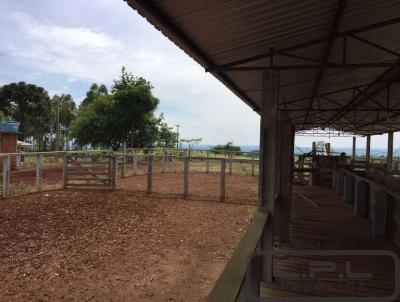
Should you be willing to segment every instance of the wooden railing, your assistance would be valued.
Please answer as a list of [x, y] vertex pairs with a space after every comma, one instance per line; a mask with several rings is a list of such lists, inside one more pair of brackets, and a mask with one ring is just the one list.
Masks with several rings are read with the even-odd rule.
[[88, 156], [86, 157], [99, 156], [105, 159], [110, 157], [114, 164], [108, 169], [112, 171], [110, 176], [112, 189], [116, 189], [118, 176], [125, 177], [127, 169], [127, 159], [131, 159], [133, 164], [133, 175], [138, 175], [138, 163], [139, 159], [144, 159], [147, 164], [147, 193], [152, 193], [153, 164], [153, 160], [161, 161], [162, 173], [165, 171], [167, 161], [178, 160], [183, 161], [184, 165], [183, 174], [184, 185], [182, 194], [184, 198], [188, 196], [189, 192], [189, 179], [188, 175], [191, 161], [205, 162], [206, 173], [210, 173], [210, 162], [219, 162], [220, 170], [220, 194], [219, 199], [225, 200], [225, 181], [226, 167], [229, 174], [233, 175], [233, 164], [238, 163], [243, 163], [251, 165], [251, 175], [255, 177], [255, 167], [258, 166], [258, 159], [225, 157], [213, 157], [168, 155], [167, 151], [159, 155], [153, 153], [147, 149], [140, 152], [137, 150], [128, 150], [128, 152], [113, 152], [109, 150], [66, 151], [48, 152], [30, 152], [10, 153], [0, 154], [0, 162], [2, 165], [3, 178], [2, 197], [9, 197], [10, 187], [11, 159], [15, 160], [15, 157], [34, 157], [34, 165], [36, 172], [36, 190], [39, 192], [43, 190], [43, 173], [44, 159], [48, 157], [58, 158], [57, 163], [62, 161], [63, 173], [62, 188], [68, 187], [68, 157]]
[[241, 292], [243, 285], [247, 268], [248, 260], [249, 258], [257, 248], [270, 215], [265, 212], [257, 211], [254, 216], [252, 221], [248, 229], [237, 246], [225, 268], [208, 296], [207, 302], [236, 302]]

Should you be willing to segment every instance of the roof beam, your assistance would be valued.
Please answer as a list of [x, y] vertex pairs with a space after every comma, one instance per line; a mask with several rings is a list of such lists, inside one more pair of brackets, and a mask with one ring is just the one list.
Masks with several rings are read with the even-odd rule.
[[364, 26], [341, 32], [338, 32], [332, 36], [333, 35], [329, 35], [321, 38], [311, 40], [301, 43], [290, 46], [280, 49], [276, 49], [264, 53], [223, 64], [218, 66], [210, 64], [206, 70], [211, 72], [225, 68], [227, 68], [247, 63], [259, 60], [264, 58], [268, 58], [274, 55], [277, 55], [288, 52], [293, 51], [325, 42], [333, 38], [334, 39], [344, 37], [351, 34], [355, 34], [395, 24], [400, 22], [400, 17], [396, 17], [391, 19], [376, 23], [371, 24]]
[[329, 39], [328, 38], [327, 44], [324, 51], [315, 81], [313, 86], [312, 95], [310, 99], [307, 111], [304, 119], [304, 123], [306, 123], [308, 119], [310, 111], [313, 105], [315, 96], [317, 95], [324, 74], [325, 68], [331, 55], [332, 49], [334, 43], [335, 37], [339, 29], [340, 25], [345, 9], [348, 0], [340, 0], [337, 9], [334, 21], [332, 27]]
[[[171, 42], [176, 42], [189, 54], [189, 49], [193, 56], [204, 66], [214, 65], [214, 63], [208, 55], [186, 34], [159, 9], [152, 1], [140, 0], [124, 0], [133, 8], [137, 10], [141, 15], [151, 20], [152, 23], [160, 30], [170, 32], [175, 40]], [[249, 97], [227, 76], [222, 73], [218, 72], [214, 76], [230, 89], [254, 110], [258, 112], [260, 110], [255, 102]]]
[[[392, 79], [386, 79], [386, 85], [382, 85], [370, 93], [368, 92], [376, 85], [382, 84], [385, 79], [385, 77], [393, 71], [395, 66], [388, 69], [379, 76], [372, 82], [361, 92], [359, 93], [346, 104], [342, 109], [337, 112], [329, 119], [329, 123], [332, 123], [344, 115], [350, 110], [362, 104], [369, 99], [365, 97], [358, 102], [355, 101], [362, 96], [368, 95], [371, 99], [374, 95], [378, 94], [394, 81], [399, 78], [399, 75]], [[400, 64], [400, 60], [398, 60], [396, 65]]]
[[[261, 66], [235, 67], [224, 68], [217, 71], [219, 72], [228, 72], [253, 71], [278, 70], [318, 70], [321, 68], [321, 64], [306, 64], [304, 65], [283, 65]], [[386, 68], [391, 67], [397, 64], [396, 62], [379, 62], [377, 63], [325, 63], [323, 69], [361, 69], [382, 68]]]

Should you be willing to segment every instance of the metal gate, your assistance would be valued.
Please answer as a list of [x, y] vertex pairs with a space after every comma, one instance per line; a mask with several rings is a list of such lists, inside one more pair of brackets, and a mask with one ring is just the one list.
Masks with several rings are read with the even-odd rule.
[[115, 160], [112, 156], [106, 156], [102, 158], [96, 158], [89, 155], [82, 158], [72, 155], [67, 155], [66, 186], [68, 187], [95, 188], [114, 189], [114, 175], [113, 171]]

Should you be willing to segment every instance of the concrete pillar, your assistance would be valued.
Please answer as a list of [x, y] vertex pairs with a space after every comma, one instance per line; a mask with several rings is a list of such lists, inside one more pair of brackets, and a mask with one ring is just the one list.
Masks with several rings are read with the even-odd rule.
[[291, 206], [292, 184], [292, 167], [293, 163], [294, 133], [294, 129], [291, 123], [287, 121], [280, 122], [279, 148], [280, 152], [279, 157], [279, 183], [278, 192], [279, 198], [276, 203], [275, 226], [275, 239], [279, 241], [289, 241], [289, 225], [291, 217]]
[[392, 175], [393, 156], [393, 132], [389, 132], [388, 135], [388, 140], [387, 157], [387, 162], [386, 171], [387, 175]]
[[355, 160], [356, 156], [356, 136], [353, 136], [352, 145], [352, 160]]
[[371, 135], [367, 135], [366, 138], [366, 160], [367, 170], [369, 169], [370, 155], [371, 139]]
[[350, 174], [345, 174], [344, 177], [344, 184], [343, 201], [348, 204], [353, 204], [354, 202], [354, 179], [352, 175]]
[[375, 194], [375, 200], [373, 226], [373, 237], [381, 239], [387, 239], [389, 230], [390, 220], [390, 210], [391, 206], [392, 198], [387, 192], [383, 191], [376, 191]]
[[[275, 70], [268, 70], [263, 72], [262, 77], [262, 91], [260, 129], [260, 150], [259, 173], [259, 183], [258, 206], [260, 211], [268, 211], [270, 214], [269, 222], [264, 229], [262, 237], [260, 241], [260, 248], [267, 253], [272, 253], [273, 249], [274, 236], [274, 232], [275, 202], [277, 173], [278, 145], [278, 113], [279, 91], [279, 72]], [[263, 262], [263, 280], [271, 283], [273, 275], [273, 263], [270, 257], [264, 257]]]
[[368, 213], [369, 195], [369, 184], [366, 182], [361, 180], [356, 182], [355, 191], [355, 201], [354, 214], [359, 217], [366, 217]]

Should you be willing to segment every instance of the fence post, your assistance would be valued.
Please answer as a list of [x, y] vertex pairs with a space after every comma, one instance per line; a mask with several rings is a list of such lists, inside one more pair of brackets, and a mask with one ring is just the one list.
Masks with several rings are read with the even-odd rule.
[[252, 162], [251, 166], [252, 172], [252, 176], [255, 176], [255, 164], [254, 163], [255, 159], [253, 154], [252, 158]]
[[166, 156], [167, 152], [164, 148], [163, 150], [163, 154], [162, 165], [162, 173], [165, 173], [166, 167]]
[[209, 163], [210, 165], [209, 151], [207, 151], [206, 167], [206, 173], [209, 173]]
[[137, 175], [138, 169], [138, 156], [134, 150], [133, 159], [133, 174], [136, 175]]
[[149, 195], [152, 191], [152, 168], [153, 158], [150, 154], [150, 156], [148, 156], [147, 164], [148, 164], [147, 183], [147, 192]]
[[10, 185], [10, 156], [5, 156], [7, 157], [3, 157], [3, 185], [2, 194], [3, 198], [4, 198], [8, 197], [9, 193]]
[[63, 156], [63, 187], [64, 189], [67, 188], [68, 182], [68, 157], [66, 153], [64, 153]]
[[220, 180], [220, 199], [221, 201], [225, 200], [225, 177], [226, 163], [226, 159], [221, 159], [221, 163]]
[[229, 174], [232, 175], [232, 158], [230, 154], [229, 157], [230, 155], [229, 164]]
[[121, 176], [124, 177], [125, 177], [126, 159], [126, 155], [123, 155], [122, 157], [122, 161]]
[[118, 162], [117, 160], [117, 156], [113, 155], [111, 155], [111, 167], [112, 171], [111, 178], [111, 186], [112, 190], [116, 190], [117, 186], [117, 166]]
[[184, 160], [184, 189], [183, 196], [185, 199], [188, 195], [189, 185], [189, 157], [185, 157]]
[[39, 192], [43, 191], [43, 175], [42, 171], [43, 155], [37, 155], [36, 160], [36, 183], [37, 191]]

